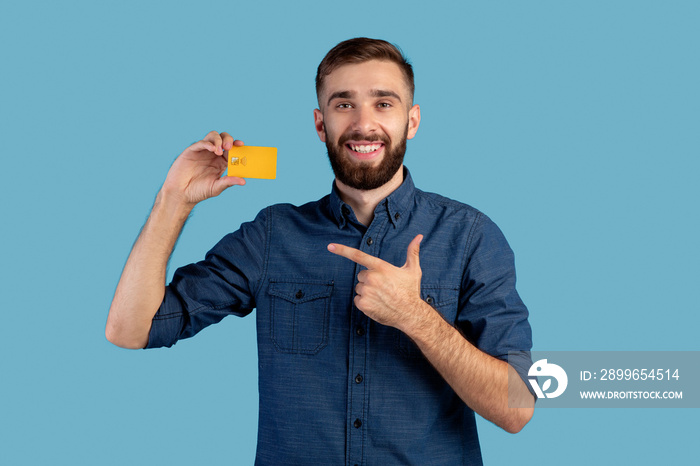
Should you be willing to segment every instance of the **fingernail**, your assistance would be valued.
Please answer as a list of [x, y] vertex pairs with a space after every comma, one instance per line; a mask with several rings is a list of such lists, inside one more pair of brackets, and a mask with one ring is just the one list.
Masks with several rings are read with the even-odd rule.
[[331, 244], [330, 243], [327, 247], [327, 248], [330, 252], [334, 252], [336, 249], [335, 245]]

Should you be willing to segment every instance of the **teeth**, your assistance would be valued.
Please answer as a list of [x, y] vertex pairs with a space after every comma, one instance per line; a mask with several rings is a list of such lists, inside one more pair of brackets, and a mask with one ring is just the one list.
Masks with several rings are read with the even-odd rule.
[[381, 147], [381, 144], [361, 145], [353, 145], [351, 144], [350, 146], [352, 150], [357, 152], [360, 153], [368, 153], [373, 152], [377, 150]]

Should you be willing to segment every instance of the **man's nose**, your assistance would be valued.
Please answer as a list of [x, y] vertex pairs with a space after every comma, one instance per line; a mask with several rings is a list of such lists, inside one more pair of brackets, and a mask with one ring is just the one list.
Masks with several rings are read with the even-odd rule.
[[368, 134], [376, 129], [376, 121], [374, 117], [373, 107], [364, 105], [357, 108], [353, 122], [353, 130], [357, 131], [363, 134]]

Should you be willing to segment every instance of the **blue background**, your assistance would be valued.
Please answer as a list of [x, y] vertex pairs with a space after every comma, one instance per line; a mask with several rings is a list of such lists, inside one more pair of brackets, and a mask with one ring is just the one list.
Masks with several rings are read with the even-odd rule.
[[[698, 350], [699, 211], [700, 7], [693, 1], [580, 1], [416, 2], [391, 2], [105, 2], [3, 2], [0, 11], [1, 292], [0, 385], [0, 463], [10, 465], [69, 464], [253, 464], [257, 423], [256, 347], [253, 318], [230, 318], [169, 350], [129, 351], [114, 347], [104, 339], [104, 322], [121, 269], [171, 162], [187, 146], [211, 130], [228, 131], [248, 144], [279, 147], [279, 175], [277, 181], [252, 180], [198, 206], [173, 255], [171, 268], [200, 259], [217, 240], [272, 202], [302, 203], [327, 194], [333, 176], [312, 125], [314, 69], [335, 43], [354, 36], [382, 37], [400, 45], [414, 64], [423, 120], [417, 137], [409, 143], [406, 161], [419, 187], [464, 201], [486, 212], [503, 229], [516, 254], [520, 293], [530, 309], [536, 350]], [[529, 457], [525, 464], [688, 464], [696, 461], [697, 409], [540, 409], [523, 432], [513, 436], [480, 419], [482, 448], [487, 465], [509, 464]]]

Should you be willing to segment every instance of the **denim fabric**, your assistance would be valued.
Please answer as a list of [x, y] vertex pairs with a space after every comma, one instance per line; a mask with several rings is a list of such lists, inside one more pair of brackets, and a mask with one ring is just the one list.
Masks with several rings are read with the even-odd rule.
[[303, 206], [275, 205], [260, 212], [256, 219], [223, 238], [200, 263], [178, 268], [153, 323], [148, 347], [170, 346], [231, 314], [244, 316], [257, 309], [260, 408], [256, 464], [365, 465], [415, 464], [420, 465], [482, 464], [474, 415], [424, 357], [411, 340], [396, 329], [373, 322], [353, 306], [353, 292], [360, 266], [325, 249], [330, 241], [348, 245], [401, 267], [405, 263], [408, 243], [418, 234], [425, 235], [421, 246], [422, 298], [462, 331], [466, 338], [486, 353], [505, 360], [509, 352], [522, 352], [522, 361], [512, 363], [524, 379], [530, 364], [531, 333], [527, 310], [516, 291], [513, 253], [499, 229], [488, 217], [470, 206], [416, 189], [407, 169], [401, 186], [377, 206], [374, 219], [368, 228], [358, 222], [350, 206], [342, 202], [334, 185], [331, 195]]

